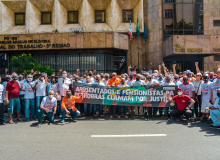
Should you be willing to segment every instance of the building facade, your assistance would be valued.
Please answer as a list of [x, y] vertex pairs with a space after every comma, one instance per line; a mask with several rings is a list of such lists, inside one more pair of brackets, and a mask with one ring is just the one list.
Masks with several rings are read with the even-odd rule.
[[[159, 64], [164, 61], [168, 68], [172, 69], [172, 64], [176, 62], [178, 71], [182, 71], [186, 69], [196, 70], [194, 64], [197, 60], [202, 70], [214, 70], [220, 59], [217, 54], [220, 52], [218, 37], [220, 33], [220, 12], [218, 0], [117, 0], [16, 0], [0, 0], [0, 56], [2, 63], [0, 63], [2, 69], [8, 64], [12, 56], [27, 53], [31, 54], [43, 65], [48, 65], [57, 72], [60, 67], [72, 73], [78, 68], [82, 71], [86, 70], [97, 70], [97, 72], [110, 72], [115, 71], [119, 73], [126, 72], [127, 65], [138, 66], [144, 66], [148, 69], [157, 69]], [[148, 35], [147, 43], [143, 38], [144, 26], [144, 21], [147, 25]], [[141, 35], [138, 37], [136, 33], [137, 15], [139, 19]], [[133, 37], [132, 43], [128, 35], [130, 21], [132, 25]]]

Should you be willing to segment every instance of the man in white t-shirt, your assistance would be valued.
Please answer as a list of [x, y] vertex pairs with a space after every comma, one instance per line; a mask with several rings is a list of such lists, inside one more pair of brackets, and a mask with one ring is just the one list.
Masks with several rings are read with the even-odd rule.
[[183, 79], [183, 83], [179, 85], [180, 86], [178, 87], [183, 89], [183, 94], [189, 96], [191, 99], [192, 97], [194, 101], [195, 97], [195, 89], [192, 83], [190, 83], [187, 76], [184, 76]]
[[128, 86], [132, 86], [130, 85], [132, 84], [134, 80], [133, 79], [133, 75], [130, 75], [129, 77], [129, 81], [128, 79], [126, 83]]
[[57, 105], [57, 101], [55, 97], [54, 98], [54, 93], [53, 91], [49, 91], [49, 96], [43, 98], [42, 103], [41, 101], [40, 109], [38, 109], [38, 125], [41, 125], [42, 123], [43, 118], [43, 114], [45, 115], [44, 118], [44, 120], [47, 120], [52, 123], [54, 122], [54, 114], [56, 113]]
[[[67, 79], [67, 73], [68, 72], [64, 71], [62, 73], [62, 78], [59, 78], [58, 81], [58, 91], [63, 99], [64, 96], [66, 96], [66, 91], [69, 90], [69, 87], [71, 83], [71, 81], [68, 77]], [[63, 114], [64, 110], [61, 108], [63, 107], [59, 108], [62, 110], [60, 111], [62, 116], [65, 114]], [[65, 119], [65, 117], [62, 117], [62, 119]], [[62, 98], [61, 101], [62, 103]]]
[[212, 101], [212, 84], [213, 83], [209, 82], [209, 79], [208, 74], [205, 74], [203, 77], [204, 82], [202, 82], [201, 86], [201, 90], [202, 104], [201, 111], [203, 114], [201, 118], [201, 121], [205, 121], [204, 117], [206, 116], [206, 108], [211, 106], [213, 104], [209, 103]]
[[176, 74], [175, 73], [173, 83], [178, 86], [182, 83], [179, 81], [179, 76], [180, 75]]
[[68, 78], [67, 77], [67, 72], [65, 71], [63, 71], [62, 76], [62, 78], [59, 78], [58, 81], [58, 91], [59, 91], [61, 96], [63, 97], [66, 96], [66, 91], [69, 90], [69, 85], [71, 84], [71, 80]]
[[36, 88], [36, 114], [38, 110], [40, 108], [40, 104], [42, 100], [46, 95], [47, 91], [47, 84], [48, 86], [47, 78], [46, 74], [41, 74], [38, 80], [34, 81], [37, 83], [35, 83], [35, 87], [33, 88]]
[[162, 86], [166, 86], [173, 85], [174, 86], [175, 85], [171, 80], [171, 78], [168, 74], [165, 78], [165, 82], [162, 83]]
[[22, 90], [25, 94], [24, 93], [25, 109], [25, 117], [26, 121], [29, 121], [30, 119], [29, 113], [30, 107], [31, 105], [31, 115], [32, 119], [35, 119], [35, 86], [34, 88], [35, 84], [35, 81], [33, 81], [33, 75], [28, 75], [27, 77], [27, 81], [22, 85], [21, 86], [21, 92]]
[[108, 84], [109, 76], [110, 75], [106, 73], [104, 77], [104, 80], [102, 81], [106, 87]]
[[148, 82], [144, 85], [149, 86], [159, 86], [159, 82], [155, 79], [152, 78], [152, 75], [148, 75]]

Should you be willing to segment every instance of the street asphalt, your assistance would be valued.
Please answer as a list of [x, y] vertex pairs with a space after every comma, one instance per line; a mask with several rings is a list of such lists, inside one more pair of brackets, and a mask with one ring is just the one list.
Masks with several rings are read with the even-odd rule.
[[[4, 126], [0, 126], [0, 160], [48, 160], [52, 159], [71, 160], [154, 160], [220, 160], [220, 130], [216, 129], [210, 129], [208, 124], [200, 122], [195, 122], [190, 125], [183, 121], [171, 121], [163, 119], [108, 119], [78, 118], [76, 122], [71, 122], [67, 119], [63, 125], [57, 119], [54, 124], [46, 123], [39, 127], [36, 126], [37, 121], [23, 122], [16, 122], [13, 124], [8, 124]], [[148, 134], [164, 134], [167, 136], [131, 137], [90, 137], [96, 135], [145, 135]]]

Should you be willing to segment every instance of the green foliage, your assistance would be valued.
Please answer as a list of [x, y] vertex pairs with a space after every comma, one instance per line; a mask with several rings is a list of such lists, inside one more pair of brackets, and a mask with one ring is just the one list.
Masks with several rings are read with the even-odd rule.
[[11, 60], [11, 64], [10, 62], [9, 67], [13, 67], [17, 68], [17, 73], [23, 73], [25, 69], [26, 71], [26, 75], [30, 74], [31, 73], [31, 69], [35, 70], [33, 71], [38, 71], [47, 73], [48, 75], [52, 75], [54, 71], [52, 68], [51, 70], [49, 66], [44, 66], [40, 65], [36, 59], [31, 56], [31, 54], [23, 54], [19, 56], [13, 56]]

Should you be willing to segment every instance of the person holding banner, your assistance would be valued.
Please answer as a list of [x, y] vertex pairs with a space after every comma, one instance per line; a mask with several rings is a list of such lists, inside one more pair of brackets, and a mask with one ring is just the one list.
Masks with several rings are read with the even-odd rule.
[[[155, 86], [159, 86], [160, 85], [158, 81], [157, 80], [152, 78], [152, 75], [148, 75], [148, 79], [147, 77], [148, 81], [145, 85], [151, 87]], [[151, 106], [148, 110], [148, 114], [151, 118], [152, 116], [152, 109], [153, 111], [153, 116], [156, 117], [158, 109], [158, 107], [154, 107], [153, 110]]]
[[[120, 78], [117, 78], [117, 74], [114, 72], [112, 73], [112, 77], [108, 82], [108, 86], [111, 87], [117, 87], [121, 82]], [[112, 105], [111, 107], [110, 105], [110, 114], [111, 114], [110, 118], [112, 118], [114, 114], [115, 108], [116, 107]]]
[[[139, 78], [141, 78], [141, 75], [139, 74], [136, 75], [136, 80], [131, 83], [131, 87], [138, 87], [146, 85], [145, 84], [145, 82]], [[135, 117], [139, 116], [143, 116], [143, 107], [141, 107], [135, 106]]]
[[[118, 112], [118, 118], [121, 118], [122, 113], [121, 112], [123, 109], [123, 114], [125, 118], [129, 118], [128, 117], [126, 114], [127, 110], [127, 106], [117, 106]], [[129, 87], [126, 83], [126, 82], [125, 78], [122, 78], [121, 80], [121, 84], [120, 84], [117, 86], [121, 88], [125, 87]]]
[[[92, 104], [85, 103], [84, 106], [84, 114], [87, 115], [91, 115], [92, 113]], [[92, 83], [90, 81], [90, 76], [86, 76], [86, 83], [85, 84], [91, 85]]]
[[[64, 111], [62, 114], [63, 114], [62, 117], [64, 117], [65, 117], [66, 113], [67, 114], [71, 115], [72, 119], [72, 121], [74, 121], [76, 116], [79, 116], [81, 114], [80, 111], [79, 112], [75, 106], [76, 101], [81, 102], [82, 102], [83, 98], [82, 94], [80, 94], [80, 97], [73, 96], [71, 90], [67, 90], [66, 92], [66, 96], [64, 97], [63, 97], [61, 106]], [[65, 122], [65, 118], [64, 119], [62, 118], [61, 123], [64, 123]]]
[[[105, 86], [105, 85], [102, 81], [101, 83], [101, 79], [100, 75], [97, 75], [95, 78], [95, 82], [91, 85]], [[99, 114], [102, 118], [103, 116], [103, 105], [99, 104]], [[97, 104], [94, 104], [93, 111], [94, 116], [96, 116], [97, 108]]]
[[[173, 97], [172, 98], [168, 92], [167, 94], [167, 98], [169, 102], [174, 101], [176, 102], [177, 106], [177, 108], [172, 110], [170, 113], [172, 118], [180, 118], [180, 120], [183, 120], [179, 117], [183, 115], [186, 117], [188, 123], [189, 121], [189, 119], [192, 115], [192, 111], [189, 109], [194, 105], [195, 101], [193, 99], [188, 96], [183, 94], [183, 90], [182, 88], [178, 88], [177, 91], [177, 95]], [[189, 103], [190, 101], [190, 105]]]
[[[165, 78], [165, 82], [161, 85], [164, 86], [171, 86], [169, 85], [175, 86], [175, 85], [171, 80], [171, 76], [170, 75], [166, 75]], [[164, 115], [167, 119], [168, 116], [168, 113], [170, 108], [169, 107], [165, 107], [164, 111]], [[162, 108], [159, 108], [160, 115], [162, 115]]]
[[45, 97], [44, 97], [42, 101], [39, 109], [38, 110], [38, 126], [42, 124], [43, 118], [43, 114], [47, 116], [44, 116], [44, 120], [47, 120], [52, 123], [54, 122], [54, 115], [56, 114], [57, 106], [57, 101], [55, 97], [54, 96], [54, 91], [50, 90], [49, 92], [49, 96]]

